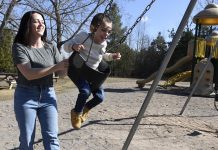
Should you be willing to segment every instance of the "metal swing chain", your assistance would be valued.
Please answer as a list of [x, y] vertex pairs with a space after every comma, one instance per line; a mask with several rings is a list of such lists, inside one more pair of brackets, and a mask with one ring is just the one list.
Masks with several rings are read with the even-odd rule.
[[130, 29], [129, 29], [124, 37], [123, 36], [119, 42], [121, 44], [125, 41], [127, 37], [132, 31], [135, 27], [141, 20], [142, 18], [145, 14], [151, 7], [152, 5], [155, 1], [156, 0], [152, 0], [150, 3], [150, 5], [149, 3], [143, 12], [137, 19]]
[[146, 7], [142, 14], [137, 18], [135, 22], [132, 26], [133, 27], [130, 27], [126, 33], [119, 41], [119, 42], [116, 43], [118, 44], [114, 44], [116, 45], [111, 48], [111, 49], [115, 47], [122, 44], [126, 39], [127, 37], [132, 31], [135, 27], [141, 20], [142, 18], [145, 14], [146, 12], [147, 14], [147, 11], [151, 8], [152, 4], [156, 1], [154, 0], [152, 0]]
[[[103, 14], [105, 15], [108, 14], [109, 10], [110, 11], [113, 1], [114, 0], [110, 0], [110, 1], [105, 8], [105, 10]], [[87, 62], [89, 58], [92, 47], [93, 43], [93, 41], [92, 39], [91, 45], [89, 49], [88, 57], [87, 58], [85, 62]], [[89, 37], [94, 35], [94, 33], [89, 34], [88, 37], [81, 43], [84, 43]], [[97, 28], [99, 28], [100, 25], [99, 24]], [[104, 16], [102, 19], [103, 21]]]
[[110, 9], [111, 11], [111, 5], [112, 7], [113, 0], [110, 0], [110, 1], [105, 8], [104, 14], [109, 14]]

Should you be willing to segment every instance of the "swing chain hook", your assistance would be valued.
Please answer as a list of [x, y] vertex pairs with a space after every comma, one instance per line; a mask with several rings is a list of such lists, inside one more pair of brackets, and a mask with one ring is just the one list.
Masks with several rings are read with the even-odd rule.
[[129, 28], [126, 34], [126, 35], [123, 36], [118, 43], [121, 44], [125, 41], [127, 37], [132, 31], [138, 23], [139, 22], [140, 22], [142, 18], [145, 14], [151, 7], [152, 5], [155, 1], [156, 0], [152, 0], [146, 7], [142, 14], [140, 15], [130, 29]]

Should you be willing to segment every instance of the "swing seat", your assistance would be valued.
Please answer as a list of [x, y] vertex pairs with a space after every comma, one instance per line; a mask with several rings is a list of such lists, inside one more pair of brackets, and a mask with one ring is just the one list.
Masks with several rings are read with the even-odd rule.
[[90, 83], [92, 89], [98, 89], [104, 82], [109, 75], [110, 75], [111, 71], [110, 67], [109, 67], [108, 63], [102, 60], [97, 69], [93, 69], [87, 65], [85, 59], [77, 52], [73, 52], [69, 59], [69, 63], [70, 67], [74, 67], [78, 74], [78, 75], [85, 79], [86, 80]]

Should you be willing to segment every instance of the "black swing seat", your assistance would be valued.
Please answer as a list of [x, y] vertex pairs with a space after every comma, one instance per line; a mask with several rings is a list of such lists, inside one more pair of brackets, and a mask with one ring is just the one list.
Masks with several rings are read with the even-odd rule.
[[92, 89], [96, 89], [100, 87], [104, 82], [109, 75], [110, 75], [111, 71], [110, 67], [107, 62], [106, 63], [103, 59], [100, 63], [97, 69], [96, 70], [92, 68], [87, 65], [85, 59], [77, 52], [73, 52], [69, 59], [69, 63], [70, 67], [73, 67], [77, 72], [77, 74], [89, 82], [92, 88]]

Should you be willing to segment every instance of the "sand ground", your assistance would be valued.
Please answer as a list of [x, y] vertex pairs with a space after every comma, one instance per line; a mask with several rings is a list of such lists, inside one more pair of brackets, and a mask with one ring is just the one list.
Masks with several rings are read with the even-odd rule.
[[[201, 97], [192, 97], [185, 110], [182, 115], [178, 115], [183, 107], [188, 96], [180, 91], [189, 85], [189, 83], [183, 82], [175, 84], [179, 87], [172, 88], [171, 90], [158, 87], [156, 91], [153, 95], [148, 106], [132, 139], [128, 148], [130, 150], [218, 150], [218, 111], [215, 110], [213, 104], [213, 98]], [[89, 117], [80, 130], [76, 130], [71, 127], [70, 118], [70, 110], [74, 105], [78, 92], [76, 88], [68, 89], [58, 95], [59, 121], [59, 137], [61, 148], [63, 150], [121, 150], [132, 127], [140, 109], [150, 88], [150, 84], [148, 84], [142, 89], [137, 88], [136, 79], [123, 79], [116, 82], [107, 82], [104, 84], [106, 97], [105, 101], [94, 109], [91, 112]], [[13, 109], [13, 100], [0, 101], [0, 149], [4, 150], [15, 149], [19, 146], [19, 140], [18, 142], [19, 132]], [[34, 146], [36, 150], [42, 150], [43, 148], [39, 124], [37, 121], [37, 128], [35, 142]]]

